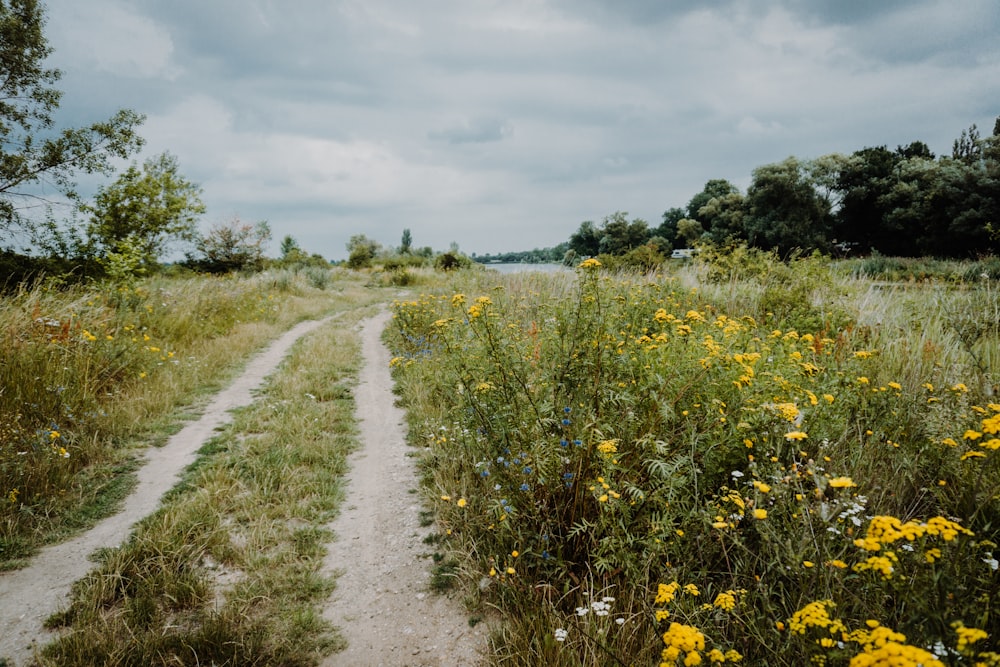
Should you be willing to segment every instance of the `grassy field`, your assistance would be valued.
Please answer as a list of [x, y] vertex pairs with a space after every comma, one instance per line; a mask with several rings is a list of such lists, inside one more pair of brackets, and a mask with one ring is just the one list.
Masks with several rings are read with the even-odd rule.
[[1000, 521], [1000, 303], [990, 274], [963, 281], [875, 282], [817, 256], [782, 264], [766, 254], [739, 249], [732, 253], [711, 253], [666, 275], [608, 274], [592, 259], [570, 274], [456, 275], [448, 288], [397, 303], [391, 337], [397, 381], [409, 416], [412, 442], [420, 448], [423, 480], [472, 603], [495, 608], [504, 622], [492, 639], [497, 665], [691, 665], [741, 662], [754, 665], [998, 664]]
[[143, 446], [162, 443], [209, 392], [220, 387], [250, 355], [297, 321], [321, 316], [365, 300], [364, 276], [311, 269], [302, 272], [280, 271], [244, 278], [151, 279], [133, 286], [100, 286], [57, 289], [40, 285], [0, 298], [0, 334], [4, 351], [0, 371], [0, 494], [0, 569], [18, 568], [39, 546], [78, 532], [109, 513], [131, 488], [135, 456]]
[[140, 447], [161, 442], [254, 352], [297, 320], [340, 312], [336, 323], [303, 339], [257, 401], [211, 442], [160, 510], [143, 521], [125, 545], [101, 553], [97, 568], [76, 586], [71, 606], [49, 624], [72, 631], [45, 650], [42, 664], [314, 664], [343, 641], [318, 612], [333, 583], [317, 573], [353, 433], [351, 388], [358, 358], [355, 325], [374, 302], [391, 297], [378, 286], [407, 285], [415, 296], [394, 303], [394, 324], [386, 334], [426, 496], [440, 529], [435, 546], [442, 562], [433, 587], [462, 586], [474, 617], [497, 617], [491, 648], [496, 665], [689, 665], [740, 662], [751, 665], [996, 665], [1000, 540], [1000, 303], [989, 271], [938, 280], [909, 265], [902, 281], [814, 256], [782, 264], [766, 254], [736, 248], [650, 275], [608, 272], [594, 262], [556, 274], [281, 272], [246, 278], [156, 279], [125, 289], [25, 290], [0, 304], [6, 352], [1, 366], [0, 563], [16, 568], [40, 545], [82, 529], [110, 511], [130, 486], [130, 468]]
[[352, 389], [360, 354], [356, 324], [373, 310], [362, 306], [368, 296], [344, 310], [341, 318], [301, 341], [253, 405], [238, 412], [235, 421], [204, 448], [182, 483], [171, 492], [161, 509], [141, 522], [125, 546], [103, 552], [98, 568], [75, 586], [72, 606], [50, 620], [50, 626], [73, 631], [45, 649], [42, 665], [144, 665], [165, 664], [268, 665], [312, 665], [344, 644], [334, 627], [322, 618], [321, 610], [335, 583], [319, 572], [326, 543], [334, 538], [326, 526], [341, 500], [346, 456], [355, 444]]

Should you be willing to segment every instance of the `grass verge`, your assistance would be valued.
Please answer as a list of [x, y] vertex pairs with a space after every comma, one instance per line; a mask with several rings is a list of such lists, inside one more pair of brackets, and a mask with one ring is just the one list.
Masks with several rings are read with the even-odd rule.
[[169, 493], [161, 509], [141, 522], [125, 546], [102, 552], [99, 567], [75, 586], [71, 606], [50, 620], [51, 626], [65, 630], [64, 636], [44, 649], [41, 665], [156, 665], [179, 664], [255, 665], [312, 665], [343, 642], [317, 608], [329, 594], [334, 581], [319, 574], [325, 543], [333, 537], [322, 526], [333, 518], [341, 497], [346, 455], [355, 444], [352, 387], [360, 355], [355, 324], [367, 310], [354, 308], [333, 323], [301, 340], [253, 405], [238, 412], [233, 423], [203, 448], [181, 484]]
[[296, 322], [325, 315], [365, 297], [364, 276], [330, 270], [322, 283], [289, 270], [243, 277], [154, 278], [131, 287], [97, 286], [57, 290], [40, 285], [0, 299], [0, 338], [5, 350], [0, 376], [0, 570], [19, 568], [43, 544], [54, 542], [85, 529], [114, 510], [132, 487], [135, 454], [144, 446], [161, 443], [198, 409], [209, 393], [223, 385], [251, 355]]

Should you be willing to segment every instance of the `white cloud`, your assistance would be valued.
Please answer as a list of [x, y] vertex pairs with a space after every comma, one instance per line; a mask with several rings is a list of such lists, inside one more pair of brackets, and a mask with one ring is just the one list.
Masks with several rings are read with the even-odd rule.
[[411, 227], [417, 244], [442, 247], [454, 239], [471, 252], [520, 249], [564, 241], [583, 219], [597, 220], [620, 208], [655, 224], [664, 209], [684, 204], [711, 178], [725, 178], [744, 187], [754, 167], [792, 155], [806, 158], [873, 145], [925, 141], [939, 153], [971, 122], [990, 129], [1000, 94], [1000, 46], [988, 33], [998, 24], [994, 0], [896, 2], [874, 9], [839, 3], [626, 0], [301, 0], [291, 4], [277, 0], [50, 0], [50, 37], [71, 90], [63, 105], [90, 121], [123, 104], [146, 114], [147, 154], [173, 151], [187, 176], [203, 184], [212, 219], [238, 212], [250, 219], [270, 218], [278, 236], [290, 232], [311, 251], [341, 257], [350, 234], [361, 232], [394, 243], [403, 227]]
[[172, 63], [173, 43], [169, 34], [152, 20], [138, 13], [132, 4], [114, 0], [104, 0], [85, 2], [65, 0], [54, 0], [49, 3], [49, 40], [59, 45], [58, 54], [59, 60], [73, 63], [73, 67], [86, 67], [128, 78], [157, 78], [173, 80], [182, 72]]

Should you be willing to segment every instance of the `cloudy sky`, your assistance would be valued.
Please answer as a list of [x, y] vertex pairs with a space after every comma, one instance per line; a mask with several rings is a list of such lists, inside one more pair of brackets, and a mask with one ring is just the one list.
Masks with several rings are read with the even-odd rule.
[[891, 148], [921, 139], [940, 155], [973, 122], [988, 136], [1000, 107], [1000, 2], [988, 0], [47, 0], [51, 64], [63, 70], [61, 120], [76, 124], [104, 119], [123, 106], [147, 114], [145, 156], [171, 151], [187, 177], [201, 185], [208, 208], [203, 225], [230, 219], [269, 220], [277, 240], [291, 233], [305, 250], [342, 259], [348, 237], [361, 232], [386, 245], [398, 245], [403, 228], [411, 228], [415, 245], [444, 249], [454, 241], [466, 252], [483, 253], [551, 246], [567, 239], [583, 220], [599, 220], [618, 209], [657, 225], [665, 208], [684, 205], [711, 178], [726, 178], [745, 190], [754, 167], [794, 155], [803, 158], [885, 144]]

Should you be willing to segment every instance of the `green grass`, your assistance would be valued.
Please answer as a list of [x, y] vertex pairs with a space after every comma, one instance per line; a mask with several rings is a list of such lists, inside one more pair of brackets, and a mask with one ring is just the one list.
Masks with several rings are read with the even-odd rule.
[[161, 509], [139, 523], [126, 545], [102, 551], [100, 566], [75, 586], [71, 606], [50, 620], [51, 625], [72, 631], [45, 648], [41, 664], [76, 665], [224, 664], [235, 665], [314, 665], [325, 655], [343, 646], [343, 640], [319, 611], [334, 586], [333, 579], [319, 573], [325, 546], [333, 537], [325, 526], [335, 515], [340, 502], [347, 455], [355, 443], [352, 389], [360, 353], [356, 324], [369, 309], [359, 307], [378, 296], [372, 292], [340, 305], [344, 316], [300, 341], [253, 405], [237, 412], [234, 422], [205, 445], [179, 485], [168, 494]]
[[363, 297], [362, 277], [333, 271], [324, 291], [293, 272], [277, 272], [248, 277], [154, 278], [132, 287], [93, 286], [56, 290], [40, 284], [0, 299], [0, 334], [6, 353], [0, 368], [0, 494], [0, 570], [20, 567], [39, 547], [85, 529], [114, 510], [131, 487], [136, 454], [144, 446], [161, 444], [243, 365], [248, 357], [298, 320], [322, 316]]
[[393, 365], [410, 424], [410, 441], [421, 449], [421, 482], [445, 532], [438, 551], [453, 558], [469, 597], [500, 611], [504, 623], [491, 637], [497, 665], [571, 665], [732, 662], [739, 653], [747, 665], [872, 664], [888, 642], [918, 662], [927, 646], [947, 646], [946, 662], [1000, 664], [988, 651], [1000, 635], [1000, 582], [992, 565], [1000, 551], [1000, 363], [1000, 316], [990, 279], [898, 288], [850, 275], [818, 255], [781, 263], [768, 254], [737, 248], [733, 254], [709, 254], [668, 274], [609, 273], [585, 264], [576, 274], [492, 276], [470, 272], [454, 275], [448, 288], [395, 304]]

